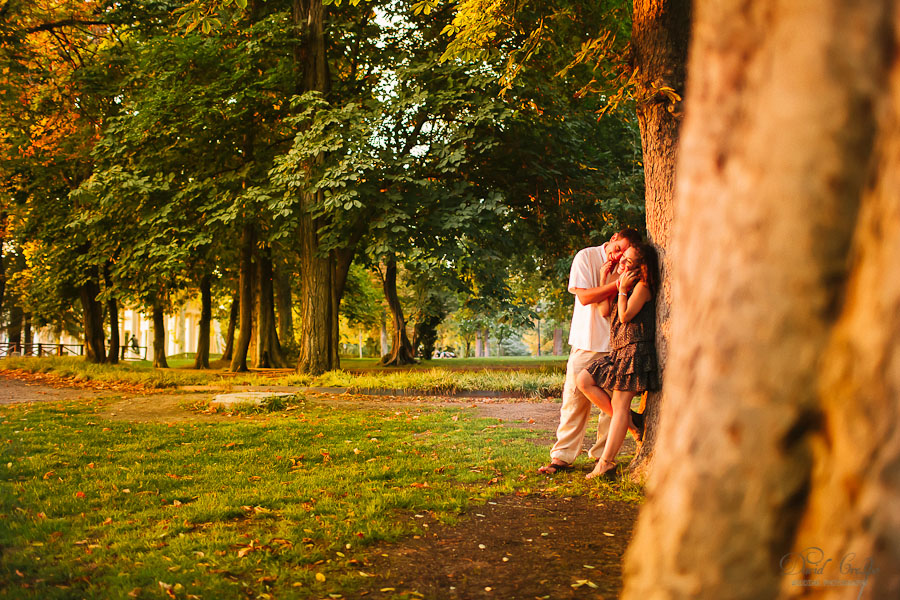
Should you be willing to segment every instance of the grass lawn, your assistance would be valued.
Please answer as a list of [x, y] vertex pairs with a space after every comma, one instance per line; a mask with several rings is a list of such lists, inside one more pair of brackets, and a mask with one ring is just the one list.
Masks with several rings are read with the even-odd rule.
[[[500, 495], [549, 485], [532, 467], [546, 457], [546, 448], [531, 443], [529, 430], [499, 427], [495, 420], [477, 419], [472, 409], [388, 408], [343, 410], [298, 399], [275, 412], [232, 418], [204, 418], [176, 425], [111, 421], [101, 417], [106, 400], [0, 406], [0, 549], [0, 590], [8, 598], [338, 598], [368, 585], [367, 556], [373, 544], [421, 532], [418, 515], [450, 523], [463, 511]], [[612, 498], [613, 487], [576, 478], [551, 481], [560, 494], [590, 494]], [[637, 500], [638, 490], [623, 483], [614, 493]], [[412, 598], [407, 594], [384, 592], [379, 598]]]
[[[492, 359], [446, 359], [427, 361], [413, 369], [397, 369], [367, 370], [363, 372], [333, 371], [317, 377], [294, 373], [261, 373], [235, 374], [220, 370], [196, 370], [188, 368], [154, 369], [150, 363], [131, 362], [114, 365], [93, 365], [80, 358], [7, 358], [0, 360], [0, 369], [12, 369], [33, 372], [48, 372], [63, 377], [111, 382], [138, 384], [154, 388], [209, 384], [250, 385], [284, 385], [304, 387], [346, 387], [353, 391], [375, 388], [408, 391], [428, 395], [437, 395], [469, 390], [515, 391], [534, 397], [560, 397], [564, 380], [565, 361], [545, 359], [518, 360], [514, 364], [502, 358]], [[517, 370], [508, 367], [527, 364], [535, 368]], [[347, 360], [342, 363], [348, 369], [360, 367]], [[453, 365], [462, 365], [470, 368], [454, 370]], [[191, 359], [183, 359], [192, 365]]]

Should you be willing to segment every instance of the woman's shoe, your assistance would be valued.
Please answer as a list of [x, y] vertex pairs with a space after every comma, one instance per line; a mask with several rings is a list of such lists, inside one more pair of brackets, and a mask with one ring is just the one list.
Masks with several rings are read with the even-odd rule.
[[643, 439], [645, 422], [645, 417], [643, 413], [638, 413], [633, 410], [630, 411], [632, 421], [637, 431], [636, 440], [638, 443], [642, 443]]

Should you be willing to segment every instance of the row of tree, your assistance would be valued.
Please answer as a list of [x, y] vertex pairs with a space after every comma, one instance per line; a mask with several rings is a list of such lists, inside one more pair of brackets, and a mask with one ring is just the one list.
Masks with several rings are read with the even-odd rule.
[[[352, 265], [378, 273], [394, 326], [389, 362], [411, 361], [414, 352], [397, 292], [398, 265], [417, 278], [423, 304], [415, 336], [431, 335], [447, 311], [437, 299], [447, 290], [461, 297], [464, 307], [487, 322], [528, 319], [528, 305], [514, 301], [509, 283], [513, 273], [535, 273], [540, 282], [532, 287], [566, 310], [565, 275], [573, 251], [626, 223], [641, 223], [642, 183], [637, 128], [628, 118], [596, 118], [605, 102], [597, 96], [573, 97], [573, 76], [556, 77], [572, 58], [571, 43], [547, 51], [501, 95], [502, 54], [447, 58], [452, 5], [394, 0], [322, 4], [320, 0], [186, 2], [174, 0], [38, 3], [12, 0], [0, 7], [0, 47], [3, 63], [2, 112], [3, 306], [11, 335], [21, 323], [60, 326], [79, 317], [90, 361], [113, 360], [118, 355], [117, 318], [123, 304], [153, 313], [157, 362], [164, 366], [163, 315], [185, 296], [202, 298], [202, 324], [196, 366], [208, 366], [209, 324], [215, 304], [233, 305], [231, 369], [246, 370], [251, 346], [257, 366], [285, 366], [284, 346], [296, 344], [298, 369], [315, 374], [338, 366], [338, 314], [354, 312], [343, 304]], [[589, 32], [609, 22], [608, 13], [583, 3], [569, 19]], [[113, 333], [108, 349], [104, 329]]]

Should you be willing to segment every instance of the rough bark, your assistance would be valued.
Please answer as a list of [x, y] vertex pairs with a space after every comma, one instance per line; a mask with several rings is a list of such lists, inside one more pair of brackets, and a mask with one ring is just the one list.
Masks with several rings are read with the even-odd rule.
[[252, 336], [253, 304], [253, 258], [255, 246], [255, 232], [252, 224], [245, 224], [242, 229], [241, 242], [240, 274], [239, 291], [240, 298], [239, 303], [239, 337], [232, 357], [230, 369], [235, 372], [244, 372], [248, 370], [247, 363], [247, 357]]
[[212, 314], [211, 279], [210, 274], [205, 274], [202, 278], [200, 283], [201, 301], [201, 312], [199, 324], [199, 330], [194, 367], [196, 369], [210, 369], [210, 363], [209, 357], [210, 349], [210, 341]]
[[229, 318], [226, 335], [225, 346], [221, 360], [226, 361], [230, 364], [233, 354], [236, 324], [239, 314], [240, 298], [239, 293], [233, 297], [229, 314]]
[[153, 333], [153, 351], [154, 355], [153, 364], [154, 368], [168, 368], [166, 353], [166, 331], [164, 313], [162, 306], [157, 304], [152, 307]]
[[[896, 508], [900, 502], [900, 433], [895, 425], [900, 414], [900, 358], [895, 341], [900, 330], [900, 162], [900, 6], [896, 2], [711, 0], [697, 4], [684, 130], [680, 149], [672, 265], [673, 319], [659, 439], [643, 508], [626, 561], [624, 598], [890, 598], [900, 596], [900, 522]], [[865, 585], [827, 584], [865, 579]], [[869, 573], [843, 571], [848, 565]]]
[[[297, 367], [300, 372], [319, 374], [338, 367], [336, 298], [333, 286], [334, 256], [322, 252], [318, 237], [319, 225], [311, 213], [314, 206], [323, 200], [322, 191], [314, 193], [302, 193], [301, 197], [298, 233], [298, 243], [301, 267], [301, 321], [300, 350]], [[293, 22], [303, 36], [303, 42], [295, 47], [295, 61], [302, 70], [302, 85], [300, 91], [316, 91], [328, 93], [330, 86], [324, 43], [324, 10], [321, 0], [295, 0], [293, 6]]]
[[89, 278], [81, 285], [79, 290], [83, 313], [83, 322], [85, 346], [85, 359], [93, 363], [102, 363], [105, 357], [105, 351], [102, 312], [102, 307], [97, 300], [100, 290], [96, 278], [96, 269], [89, 272]]
[[[657, 350], [661, 370], [666, 370], [670, 332], [670, 308], [672, 301], [670, 248], [674, 201], [676, 148], [678, 141], [681, 105], [664, 91], [668, 87], [681, 97], [684, 93], [687, 54], [691, 25], [691, 0], [635, 0], [633, 4], [632, 45], [632, 58], [637, 77], [639, 100], [637, 114], [641, 135], [645, 182], [646, 225], [649, 238], [659, 253], [662, 285], [656, 296], [657, 324]], [[643, 444], [629, 467], [636, 478], [645, 477], [653, 456], [660, 406], [664, 403], [665, 389], [660, 393], [649, 394], [644, 408], [646, 429]]]
[[256, 265], [257, 318], [256, 341], [256, 354], [255, 367], [260, 368], [280, 368], [286, 365], [279, 341], [276, 329], [274, 291], [273, 286], [273, 266], [269, 247], [264, 247], [259, 253]]
[[383, 289], [393, 321], [392, 343], [390, 353], [382, 357], [381, 364], [387, 366], [398, 366], [416, 363], [412, 347], [406, 331], [406, 324], [397, 292], [396, 282], [397, 278], [397, 268], [395, 256], [391, 255], [384, 261], [384, 270]]

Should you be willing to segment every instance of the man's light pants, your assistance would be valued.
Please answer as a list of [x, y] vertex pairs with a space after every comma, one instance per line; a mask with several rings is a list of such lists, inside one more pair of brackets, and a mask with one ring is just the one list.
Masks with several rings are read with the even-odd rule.
[[[560, 421], [557, 431], [557, 440], [551, 451], [551, 458], [571, 464], [580, 453], [591, 412], [592, 403], [576, 386], [576, 376], [593, 361], [607, 354], [582, 350], [573, 348], [568, 359], [560, 415]], [[598, 421], [597, 441], [589, 451], [591, 458], [598, 459], [602, 454], [609, 428], [610, 417], [601, 411]]]

